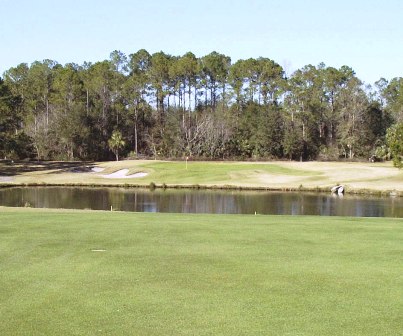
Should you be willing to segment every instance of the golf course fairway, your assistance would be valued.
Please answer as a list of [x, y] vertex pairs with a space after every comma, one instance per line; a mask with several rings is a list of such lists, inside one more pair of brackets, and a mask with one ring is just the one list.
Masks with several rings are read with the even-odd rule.
[[0, 208], [0, 335], [367, 335], [402, 335], [403, 295], [402, 262], [403, 220], [397, 219], [318, 217], [156, 214], [111, 212]]

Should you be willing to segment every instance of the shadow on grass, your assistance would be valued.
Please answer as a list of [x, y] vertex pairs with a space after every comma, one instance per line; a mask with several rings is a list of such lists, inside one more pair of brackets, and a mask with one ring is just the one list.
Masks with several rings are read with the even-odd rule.
[[18, 175], [29, 172], [39, 171], [43, 171], [52, 170], [49, 174], [66, 173], [78, 173], [91, 172], [91, 170], [94, 166], [94, 163], [90, 162], [77, 162], [39, 161], [22, 161], [0, 160], [0, 176], [4, 176], [9, 177]]

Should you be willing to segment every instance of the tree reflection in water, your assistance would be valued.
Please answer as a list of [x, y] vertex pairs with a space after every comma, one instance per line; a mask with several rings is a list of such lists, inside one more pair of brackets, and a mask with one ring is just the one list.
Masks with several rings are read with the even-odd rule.
[[237, 214], [313, 215], [334, 216], [379, 217], [403, 217], [403, 198], [395, 197], [370, 197], [346, 195], [342, 197], [329, 194], [317, 193], [242, 191], [194, 190], [155, 190], [115, 188], [94, 188], [42, 187], [28, 188], [13, 188], [0, 190], [0, 205], [18, 207], [30, 206], [40, 208], [58, 208], [108, 210], [112, 209], [124, 211], [150, 212], [193, 213]]

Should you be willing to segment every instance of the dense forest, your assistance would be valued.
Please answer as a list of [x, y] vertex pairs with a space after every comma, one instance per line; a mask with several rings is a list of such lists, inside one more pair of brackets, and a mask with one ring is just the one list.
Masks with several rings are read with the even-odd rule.
[[232, 63], [229, 56], [214, 52], [199, 58], [190, 52], [182, 56], [174, 56], [161, 52], [150, 54], [144, 49], [127, 56], [119, 51], [112, 52], [109, 59], [101, 62], [63, 65], [51, 60], [29, 64], [23, 63], [6, 71], [0, 79], [0, 157], [12, 159], [32, 158], [62, 160], [102, 160], [145, 157], [160, 158], [182, 158], [186, 156], [198, 159], [254, 159], [328, 160], [366, 158], [375, 155], [379, 158], [388, 158], [393, 147], [401, 152], [403, 112], [403, 78], [395, 78], [389, 81], [382, 78], [372, 86], [365, 86], [350, 67], [344, 66], [338, 69], [321, 64], [317, 66], [307, 65], [288, 76], [280, 65], [268, 58], [240, 60]]

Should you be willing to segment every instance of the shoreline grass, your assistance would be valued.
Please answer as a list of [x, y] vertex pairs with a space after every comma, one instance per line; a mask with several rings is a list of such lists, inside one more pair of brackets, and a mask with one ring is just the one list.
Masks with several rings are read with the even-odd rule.
[[0, 295], [1, 335], [8, 335], [227, 335], [399, 335], [403, 326], [401, 319], [403, 299], [401, 269], [403, 220], [388, 218], [303, 217], [279, 216], [157, 214], [93, 211], [0, 208]]
[[[159, 184], [152, 182], [148, 185], [126, 183], [120, 184], [116, 184], [72, 183], [61, 184], [51, 183], [52, 184], [44, 183], [5, 184], [0, 184], [0, 189], [7, 188], [34, 187], [55, 187], [78, 188], [115, 188], [138, 189], [149, 189], [153, 190], [158, 189], [172, 189], [205, 190], [222, 190], [245, 191], [262, 191], [285, 192], [298, 192], [321, 193], [329, 194], [329, 188], [312, 187], [312, 188], [302, 186], [296, 187], [251, 187], [227, 185], [217, 186], [208, 186], [196, 184], [197, 185], [175, 185], [163, 183]], [[351, 189], [346, 192], [352, 195], [363, 195], [385, 197], [383, 196], [403, 197], [403, 192], [394, 189], [390, 190], [357, 189], [356, 189]]]

